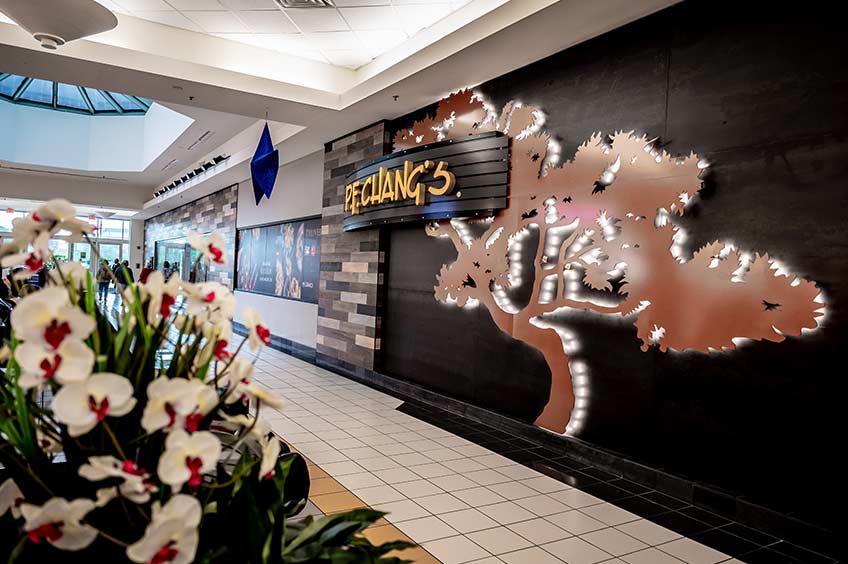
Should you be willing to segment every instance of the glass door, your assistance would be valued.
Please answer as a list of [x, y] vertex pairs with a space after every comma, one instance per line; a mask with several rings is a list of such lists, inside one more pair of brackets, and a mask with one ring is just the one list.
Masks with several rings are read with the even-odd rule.
[[87, 268], [91, 267], [92, 254], [90, 245], [87, 243], [73, 243], [71, 246], [71, 254], [72, 252], [71, 260], [82, 264]]
[[[121, 251], [121, 244], [103, 243], [99, 243], [98, 245], [100, 256], [101, 258], [106, 260], [111, 267], [115, 259], [122, 260]], [[95, 272], [96, 270], [96, 264], [95, 266]]]

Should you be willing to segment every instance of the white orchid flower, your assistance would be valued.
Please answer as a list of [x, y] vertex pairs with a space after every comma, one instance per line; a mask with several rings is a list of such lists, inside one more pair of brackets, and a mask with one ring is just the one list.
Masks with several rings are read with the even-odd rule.
[[74, 206], [69, 201], [62, 199], [53, 199], [39, 206], [32, 214], [32, 219], [37, 222], [43, 224], [52, 225], [51, 236], [62, 230], [68, 231], [70, 235], [66, 238], [71, 242], [76, 242], [81, 240], [83, 234], [88, 234], [92, 233], [94, 229], [91, 224], [76, 217], [77, 212]]
[[76, 499], [70, 502], [63, 498], [53, 497], [42, 506], [24, 503], [21, 507], [21, 514], [25, 520], [24, 530], [28, 533], [29, 540], [35, 543], [47, 542], [56, 548], [69, 551], [77, 551], [85, 548], [93, 542], [97, 536], [97, 530], [80, 522], [95, 506], [93, 501], [86, 499]]
[[176, 429], [168, 435], [165, 444], [165, 450], [159, 461], [157, 473], [163, 483], [170, 485], [174, 491], [179, 491], [186, 482], [192, 487], [198, 486], [202, 481], [202, 475], [214, 470], [221, 454], [221, 444], [218, 438], [208, 431], [201, 431], [190, 434], [181, 429]]
[[85, 287], [87, 280], [88, 268], [79, 262], [65, 262], [54, 269], [49, 271], [49, 277], [55, 285], [63, 285], [65, 280], [78, 287]]
[[260, 443], [262, 447], [262, 457], [260, 465], [259, 476], [259, 480], [268, 480], [274, 475], [276, 464], [280, 454], [281, 448], [281, 443], [274, 435], [263, 439]]
[[37, 221], [32, 218], [32, 214], [24, 217], [19, 217], [12, 220], [12, 241], [8, 243], [19, 250], [25, 249], [33, 242], [40, 232], [47, 230], [49, 227], [48, 223]]
[[161, 510], [156, 502], [153, 507], [153, 517], [142, 538], [127, 548], [126, 553], [131, 561], [140, 564], [163, 563], [176, 564], [189, 564], [194, 561], [199, 540], [198, 527], [202, 517], [202, 509], [198, 500], [191, 496], [180, 494], [173, 496]]
[[205, 282], [196, 284], [184, 284], [184, 289], [187, 296], [186, 305], [186, 310], [188, 314], [196, 316], [200, 321], [218, 324], [232, 320], [236, 307], [236, 299], [228, 288], [217, 282]]
[[57, 350], [66, 339], [82, 341], [92, 333], [96, 326], [94, 319], [70, 303], [66, 289], [61, 287], [49, 287], [23, 297], [11, 312], [11, 323], [17, 337], [23, 341], [41, 344], [50, 350]]
[[78, 472], [80, 476], [94, 482], [114, 478], [120, 478], [124, 481], [115, 488], [106, 488], [98, 491], [99, 503], [108, 502], [113, 496], [111, 492], [107, 493], [103, 490], [112, 490], [135, 503], [145, 503], [150, 500], [151, 494], [159, 490], [151, 480], [151, 475], [130, 460], [121, 461], [113, 456], [95, 456], [89, 458], [87, 463], [80, 466]]
[[251, 383], [241, 387], [241, 391], [256, 402], [261, 403], [275, 409], [281, 409], [284, 405], [284, 401], [276, 394], [270, 390], [254, 383]]
[[142, 295], [149, 297], [147, 316], [151, 324], [156, 324], [159, 319], [168, 319], [171, 315], [172, 308], [180, 291], [181, 282], [178, 274], [173, 275], [166, 283], [163, 272], [159, 271], [155, 271], [149, 274], [145, 282], [139, 285]]
[[94, 352], [81, 341], [65, 339], [56, 350], [48, 350], [39, 344], [31, 342], [24, 342], [16, 348], [14, 356], [22, 371], [18, 383], [24, 390], [39, 386], [48, 381], [52, 380], [60, 384], [85, 381], [91, 373], [95, 359]]
[[244, 389], [250, 384], [254, 368], [252, 363], [240, 357], [235, 357], [230, 361], [229, 368], [220, 376], [219, 381], [227, 390], [226, 403], [231, 404], [243, 399], [248, 398]]
[[264, 325], [259, 313], [253, 308], [248, 306], [243, 309], [243, 320], [245, 325], [248, 329], [248, 342], [251, 350], [256, 350], [271, 343], [271, 333]]
[[253, 416], [245, 415], [230, 416], [222, 413], [223, 421], [216, 421], [214, 425], [222, 427], [234, 431], [240, 429], [251, 429], [247, 437], [260, 441], [270, 434], [272, 430], [270, 423], [266, 420], [262, 419], [256, 420]]
[[13, 518], [17, 519], [21, 516], [20, 507], [24, 501], [23, 494], [13, 479], [9, 478], [0, 485], [0, 517], [2, 517], [10, 510]]
[[191, 432], [197, 431], [197, 426], [204, 416], [214, 408], [218, 401], [218, 396], [214, 389], [197, 379], [159, 377], [155, 379], [148, 385], [147, 392], [148, 400], [143, 413], [141, 423], [146, 432], [151, 433], [161, 429], [169, 430], [178, 429], [185, 429]]
[[220, 265], [226, 264], [226, 257], [224, 254], [226, 243], [223, 237], [220, 233], [216, 232], [211, 233], [208, 237], [204, 237], [196, 232], [189, 232], [187, 239], [191, 247], [201, 252], [204, 260], [207, 266], [213, 263]]
[[133, 386], [127, 378], [111, 373], [95, 373], [83, 382], [71, 382], [62, 387], [55, 395], [53, 401], [53, 409], [56, 420], [67, 425], [70, 436], [76, 437], [87, 433], [108, 416], [119, 417], [128, 414], [136, 404], [136, 400], [133, 396]]
[[[22, 266], [26, 268], [13, 275], [14, 280], [23, 280], [28, 278], [43, 268], [50, 255], [50, 250], [48, 245], [50, 238], [50, 232], [42, 232], [36, 236], [31, 243], [32, 249], [28, 251], [24, 250], [15, 254], [7, 255], [0, 260], [0, 266], [5, 267], [13, 267]], [[25, 250], [26, 247], [19, 247]]]

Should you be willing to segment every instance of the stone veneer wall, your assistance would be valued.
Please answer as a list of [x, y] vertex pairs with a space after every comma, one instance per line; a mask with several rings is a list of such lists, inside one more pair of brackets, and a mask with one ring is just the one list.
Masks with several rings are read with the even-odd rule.
[[320, 355], [362, 368], [373, 369], [380, 342], [383, 273], [385, 250], [380, 229], [343, 232], [345, 176], [365, 163], [390, 152], [389, 132], [384, 121], [329, 143], [325, 146], [318, 329], [317, 334], [317, 350]]
[[186, 236], [191, 229], [201, 233], [219, 232], [225, 238], [226, 246], [227, 265], [222, 266], [212, 265], [209, 270], [208, 280], [219, 282], [231, 288], [234, 280], [233, 268], [235, 255], [236, 223], [238, 184], [229, 187], [149, 219], [144, 223], [144, 264], [155, 255], [155, 242]]

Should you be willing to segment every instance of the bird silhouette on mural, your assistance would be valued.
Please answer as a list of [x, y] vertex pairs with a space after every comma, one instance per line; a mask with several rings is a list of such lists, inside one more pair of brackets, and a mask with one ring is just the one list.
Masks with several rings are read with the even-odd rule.
[[542, 128], [544, 116], [538, 109], [509, 101], [498, 116], [470, 91], [464, 90], [440, 102], [435, 117], [418, 121], [395, 136], [395, 151], [487, 131], [499, 131], [511, 137], [510, 204], [494, 217], [433, 222], [426, 226], [428, 236], [449, 238], [458, 252], [455, 262], [443, 265], [434, 288], [436, 299], [459, 306], [486, 306], [500, 330], [541, 350], [552, 372], [551, 396], [535, 424], [559, 433], [578, 431], [588, 400], [583, 363], [569, 362], [569, 352], [580, 338], [553, 318], [566, 310], [586, 310], [633, 320], [643, 349], [710, 352], [734, 349], [743, 339], [777, 341], [817, 327], [825, 306], [815, 283], [792, 275], [767, 254], [748, 253], [718, 240], [689, 253], [684, 246], [686, 234], [677, 221], [701, 188], [706, 164], [694, 153], [678, 158], [656, 147], [656, 140], [622, 131], [606, 136], [596, 133], [579, 147], [573, 159], [558, 166], [557, 146]]

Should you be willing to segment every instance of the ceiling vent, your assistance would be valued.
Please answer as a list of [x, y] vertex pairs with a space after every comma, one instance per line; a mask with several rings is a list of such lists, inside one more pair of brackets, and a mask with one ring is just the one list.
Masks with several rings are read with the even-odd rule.
[[300, 9], [313, 8], [330, 8], [335, 7], [333, 0], [273, 0], [280, 8], [287, 9], [296, 8]]

